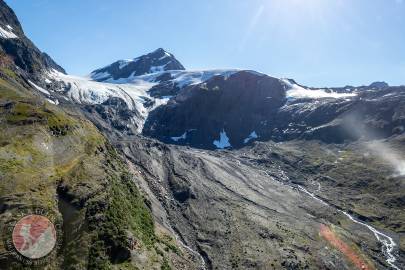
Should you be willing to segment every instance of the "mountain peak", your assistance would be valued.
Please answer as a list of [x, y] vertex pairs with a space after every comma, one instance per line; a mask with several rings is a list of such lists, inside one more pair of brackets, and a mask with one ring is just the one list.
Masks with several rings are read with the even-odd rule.
[[383, 81], [377, 81], [372, 83], [368, 86], [371, 88], [380, 89], [384, 89], [389, 87], [389, 84]]
[[169, 53], [169, 52], [162, 48], [159, 48], [154, 51], [146, 55], [148, 55], [152, 57], [162, 58], [165, 57], [170, 57], [174, 58], [173, 54]]
[[93, 71], [90, 76], [94, 80], [98, 81], [102, 81], [124, 79], [134, 76], [138, 76], [147, 74], [152, 73], [170, 70], [185, 70], [184, 66], [174, 57], [174, 55], [168, 52], [162, 48], [158, 48], [152, 52], [133, 59], [127, 60], [119, 60], [103, 68]]
[[168, 53], [167, 51], [162, 48], [159, 48], [152, 52], [153, 53], [163, 53], [167, 52]]

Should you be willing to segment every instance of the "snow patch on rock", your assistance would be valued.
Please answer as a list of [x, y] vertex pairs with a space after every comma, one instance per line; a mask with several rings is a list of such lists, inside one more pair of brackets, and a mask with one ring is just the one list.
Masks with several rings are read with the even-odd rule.
[[8, 30], [5, 29], [0, 26], [0, 37], [6, 39], [15, 39], [19, 37], [12, 32], [13, 28], [11, 26], [7, 25]]
[[119, 62], [119, 69], [122, 69], [128, 65], [128, 64], [136, 62], [140, 59], [138, 58], [134, 58], [136, 59], [125, 59], [117, 61]]
[[229, 141], [229, 139], [224, 129], [220, 132], [220, 139], [218, 140], [214, 140], [213, 143], [218, 149], [222, 149], [232, 147]]
[[165, 51], [164, 50], [164, 55], [158, 59], [161, 60], [162, 60], [168, 57], [169, 57], [173, 56], [169, 53]]
[[185, 140], [187, 137], [187, 131], [185, 131], [181, 136], [175, 137], [171, 137], [172, 140], [176, 142], [178, 142], [180, 140]]
[[331, 91], [327, 91], [324, 89], [308, 89], [293, 83], [292, 83], [285, 79], [281, 79], [287, 87], [287, 91], [286, 94], [287, 98], [293, 99], [306, 98], [314, 99], [323, 98], [343, 98], [352, 97], [357, 95], [357, 93], [339, 93]]
[[29, 80], [27, 81], [37, 90], [48, 96], [50, 95], [49, 91], [46, 90], [40, 87], [31, 81]]
[[50, 103], [56, 105], [60, 104], [59, 103], [59, 101], [57, 99], [53, 100], [49, 99], [45, 99]]
[[248, 137], [244, 139], [244, 144], [246, 144], [250, 141], [258, 138], [258, 136], [256, 132], [254, 131], [250, 133]]

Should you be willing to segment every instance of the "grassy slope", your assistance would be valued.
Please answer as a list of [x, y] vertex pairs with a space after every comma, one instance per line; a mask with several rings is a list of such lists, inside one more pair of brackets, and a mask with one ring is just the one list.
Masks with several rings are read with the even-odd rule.
[[[178, 251], [169, 247], [173, 247], [173, 240], [155, 235], [153, 219], [150, 212], [120, 157], [91, 123], [72, 112], [68, 112], [50, 104], [23, 87], [15, 76], [10, 76], [10, 69], [6, 72], [2, 69], [0, 73], [0, 210], [0, 222], [5, 222], [14, 213], [34, 207], [45, 208], [50, 212], [53, 220], [64, 220], [64, 241], [59, 254], [51, 254], [56, 258], [49, 264], [47, 269], [112, 269], [136, 269], [140, 268], [161, 269], [171, 269], [167, 257]], [[21, 269], [21, 265], [12, 261], [1, 241], [0, 246], [0, 264], [2, 269]], [[128, 239], [134, 239], [136, 243], [135, 252], [146, 258], [141, 261], [129, 262]]]

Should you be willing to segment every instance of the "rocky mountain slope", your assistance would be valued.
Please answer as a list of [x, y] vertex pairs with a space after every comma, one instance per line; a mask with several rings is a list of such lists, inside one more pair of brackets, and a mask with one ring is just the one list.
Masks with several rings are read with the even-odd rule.
[[0, 53], [4, 56], [11, 57], [16, 66], [23, 70], [27, 71], [33, 79], [40, 79], [40, 74], [45, 70], [54, 69], [65, 74], [65, 71], [50, 58], [47, 54], [40, 51], [37, 48], [25, 35], [21, 26], [14, 12], [8, 7], [4, 1], [0, 1]]
[[[134, 177], [129, 171], [125, 163], [97, 129], [81, 115], [73, 110], [59, 109], [45, 100], [31, 94], [29, 90], [17, 81], [1, 80], [0, 108], [1, 112], [0, 161], [0, 198], [2, 226], [6, 226], [22, 211], [29, 211], [36, 208], [46, 209], [55, 224], [59, 221], [62, 225], [61, 246], [60, 251], [51, 254], [52, 259], [47, 264], [47, 269], [119, 269], [134, 269], [128, 262], [129, 258], [140, 267], [147, 269], [159, 269], [164, 265], [176, 265], [180, 268], [189, 269], [194, 267], [192, 261], [185, 259], [169, 231], [155, 229], [153, 220], [144, 198], [139, 192], [134, 182]], [[20, 269], [21, 263], [15, 259], [5, 247], [2, 240], [0, 247], [0, 264], [3, 269]], [[130, 241], [137, 243], [136, 248], [131, 248]]]
[[173, 55], [161, 48], [160, 48], [152, 52], [133, 59], [124, 60], [120, 60], [110, 65], [100, 69], [95, 70], [90, 75], [92, 79], [99, 81], [105, 81], [114, 80], [125, 79], [131, 76], [138, 76], [146, 74], [169, 70], [184, 70], [184, 67], [182, 65]]
[[[290, 79], [280, 79], [250, 70], [185, 70], [173, 55], [161, 49], [132, 60], [122, 60], [95, 71], [87, 78], [68, 75], [48, 56], [37, 49], [25, 36], [13, 12], [0, 0], [0, 167], [0, 219], [3, 227], [12, 222], [16, 213], [39, 207], [48, 209], [53, 222], [62, 224], [62, 244], [59, 251], [51, 253], [49, 264], [39, 268], [48, 269], [403, 269], [405, 265], [404, 191], [405, 177], [405, 87], [394, 87], [381, 83], [358, 87], [320, 88], [305, 87]], [[0, 245], [0, 269], [23, 269], [23, 265], [15, 259], [2, 241]]]
[[[205, 269], [351, 269], [355, 267], [362, 269], [399, 269], [403, 263], [403, 189], [404, 185], [403, 164], [404, 87], [391, 87], [379, 88], [372, 85], [354, 88], [331, 88], [319, 89], [304, 87], [291, 80], [273, 78], [253, 71], [226, 70], [222, 71], [168, 71], [114, 81], [117, 86], [153, 83], [146, 91], [150, 98], [168, 98], [167, 102], [154, 107], [146, 116], [142, 131], [134, 134], [126, 132], [132, 124], [121, 114], [132, 111], [123, 103], [83, 104], [88, 118], [94, 122], [126, 156], [130, 165], [138, 170], [140, 184], [152, 199], [155, 216], [171, 226], [189, 247], [202, 256]], [[216, 148], [230, 148], [234, 151], [211, 152]], [[316, 223], [307, 223], [305, 216], [313, 218]], [[192, 147], [177, 147], [172, 144], [188, 145]], [[340, 244], [354, 247], [349, 249], [342, 248]], [[161, 143], [143, 137], [157, 138]], [[142, 104], [146, 108], [151, 104], [147, 101]], [[295, 220], [287, 219], [290, 214]], [[328, 243], [333, 247], [330, 253]]]
[[[39, 86], [48, 72], [55, 67], [47, 66], [51, 60], [46, 57], [35, 57], [39, 51], [31, 43], [25, 42], [21, 31], [16, 31], [21, 42], [16, 42], [31, 58], [22, 55], [24, 60], [30, 61], [34, 59], [39, 64], [38, 69], [31, 69], [29, 65], [19, 66], [19, 58], [5, 48], [9, 43], [3, 41], [9, 37], [1, 37], [1, 47], [7, 54], [0, 55], [0, 216], [1, 231], [0, 252], [0, 269], [32, 269], [33, 260], [20, 260], [12, 254], [16, 252], [7, 245], [9, 237], [6, 228], [16, 220], [23, 213], [33, 213], [39, 209], [46, 212], [49, 219], [55, 224], [61, 224], [61, 232], [57, 236], [61, 247], [49, 254], [44, 264], [40, 264], [36, 269], [197, 269], [198, 259], [186, 249], [175, 239], [176, 235], [153, 221], [148, 201], [141, 193], [136, 185], [134, 176], [126, 162], [97, 129], [79, 110], [72, 106], [57, 106], [44, 89]], [[7, 15], [0, 24], [11, 23], [9, 15], [14, 13], [1, 1], [1, 12]]]
[[[215, 71], [167, 71], [112, 81], [109, 87], [146, 86], [142, 107], [148, 110], [143, 119], [142, 129], [133, 130], [131, 118], [138, 111], [128, 106], [129, 102], [112, 95], [101, 103], [94, 100], [78, 102], [88, 118], [92, 120], [126, 156], [131, 167], [138, 172], [139, 184], [151, 199], [155, 216], [164, 226], [172, 228], [189, 248], [201, 255], [206, 269], [350, 269], [354, 267], [361, 269], [398, 269], [403, 263], [403, 189], [404, 185], [403, 164], [404, 87], [386, 87], [364, 86], [350, 89], [340, 88], [315, 89], [302, 86], [291, 80], [273, 78], [253, 71], [219, 70]], [[229, 148], [233, 151], [211, 152], [215, 148]], [[188, 145], [192, 147], [177, 147], [172, 144]], [[163, 143], [148, 139], [143, 136], [155, 138]], [[342, 248], [340, 244], [354, 247], [349, 249]], [[315, 223], [305, 220], [308, 215]], [[165, 97], [165, 102], [155, 102]], [[333, 247], [330, 253], [328, 243]], [[294, 221], [287, 216], [296, 217]]]
[[[139, 140], [118, 140], [116, 144], [123, 150], [130, 161], [142, 172], [141, 176], [151, 190], [156, 202], [168, 211], [171, 222], [189, 245], [203, 256], [207, 269], [363, 269], [391, 269], [387, 260], [400, 269], [403, 262], [403, 240], [400, 236], [403, 229], [402, 198], [404, 192], [397, 188], [403, 186], [403, 177], [392, 177], [390, 166], [371, 156], [365, 158], [366, 152], [360, 144], [340, 145], [327, 145], [318, 142], [258, 143], [251, 147], [230, 151], [203, 151], [193, 148], [171, 147], [152, 141]], [[344, 244], [351, 247], [347, 256], [327, 237], [322, 234], [329, 230]], [[377, 239], [370, 224], [384, 234]], [[403, 138], [395, 143], [403, 149]], [[370, 168], [364, 165], [364, 159], [370, 164]], [[355, 261], [361, 260], [360, 267]]]
[[[296, 90], [284, 81], [263, 75], [258, 75], [247, 72], [238, 72], [226, 78], [222, 77], [215, 77], [201, 84], [184, 89], [176, 97], [171, 99], [167, 104], [156, 109], [150, 114], [143, 130], [144, 134], [169, 143], [185, 144], [197, 147], [210, 149], [228, 147], [239, 148], [254, 140], [267, 141], [283, 141], [295, 139], [320, 140], [329, 143], [341, 143], [347, 140], [354, 140], [364, 136], [371, 138], [389, 137], [393, 135], [402, 133], [405, 123], [402, 115], [405, 107], [405, 87], [393, 87], [382, 90], [369, 89], [353, 93], [328, 93], [323, 90], [311, 90], [303, 88]], [[357, 123], [355, 129], [348, 127], [353, 120]], [[314, 96], [321, 92], [325, 92], [326, 96]], [[366, 135], [364, 129], [370, 130]]]

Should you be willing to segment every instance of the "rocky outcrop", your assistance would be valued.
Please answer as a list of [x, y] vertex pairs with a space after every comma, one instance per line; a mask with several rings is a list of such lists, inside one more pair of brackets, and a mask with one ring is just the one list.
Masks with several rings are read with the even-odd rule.
[[[145, 135], [157, 138], [165, 142], [186, 144], [203, 148], [215, 148], [214, 141], [220, 138], [221, 131], [229, 137], [229, 144], [235, 147], [243, 147], [244, 141], [253, 131], [261, 134], [264, 127], [263, 122], [274, 118], [277, 111], [286, 101], [285, 90], [284, 86], [280, 80], [263, 75], [252, 73], [248, 71], [241, 71], [229, 76], [217, 76], [203, 83], [183, 89], [167, 105], [159, 107], [150, 114], [145, 124], [143, 131]], [[184, 138], [172, 139], [186, 134]]]
[[39, 84], [42, 84], [43, 80], [43, 73], [54, 69], [59, 71], [65, 73], [64, 69], [62, 68], [53, 61], [50, 56], [42, 52], [26, 37], [20, 24], [14, 12], [7, 6], [3, 0], [0, 0], [0, 29], [3, 34], [0, 34], [0, 52], [1, 52], [11, 57], [16, 66], [25, 71], [30, 78]]
[[91, 105], [84, 105], [83, 110], [89, 119], [91, 119], [99, 129], [109, 133], [114, 133], [118, 132], [119, 134], [134, 135], [139, 132], [137, 130], [140, 128], [139, 123], [135, 120], [141, 117], [137, 111], [130, 110], [127, 105], [122, 99], [118, 98], [110, 98], [101, 104]]

